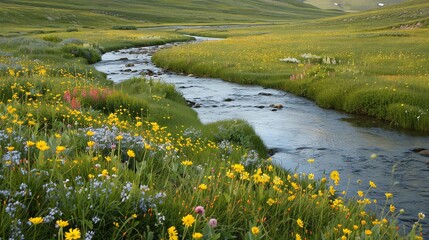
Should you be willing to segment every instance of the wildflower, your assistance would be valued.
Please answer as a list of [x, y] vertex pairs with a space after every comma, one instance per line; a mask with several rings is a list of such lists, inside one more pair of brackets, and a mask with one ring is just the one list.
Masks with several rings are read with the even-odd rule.
[[370, 187], [375, 188], [377, 187], [375, 183], [372, 181], [369, 182], [370, 186]]
[[204, 235], [198, 232], [196, 232], [192, 234], [193, 239], [201, 239], [203, 236]]
[[108, 175], [109, 174], [107, 169], [103, 169], [101, 174], [103, 175], [101, 176], [107, 177]]
[[385, 193], [386, 199], [389, 199], [393, 197], [393, 194], [388, 192]]
[[9, 152], [10, 152], [14, 150], [14, 147], [12, 146], [8, 146], [7, 149]]
[[134, 219], [135, 219], [139, 216], [138, 215], [134, 213], [131, 217]]
[[352, 231], [346, 228], [343, 229], [343, 234], [348, 235], [352, 232]]
[[259, 234], [260, 231], [258, 227], [255, 226], [251, 228], [251, 231], [253, 235], [255, 235]]
[[113, 225], [118, 228], [119, 228], [120, 224], [117, 222], [113, 222]]
[[204, 207], [202, 206], [199, 206], [195, 207], [195, 213], [202, 215], [204, 215], [205, 211]]
[[299, 217], [297, 220], [297, 225], [301, 228], [305, 227], [304, 226], [304, 223]]
[[34, 218], [29, 218], [29, 220], [32, 224], [37, 225], [41, 223], [43, 223], [44, 219], [41, 217], [36, 217]]
[[353, 229], [356, 230], [360, 227], [356, 225], [353, 225]]
[[270, 197], [267, 201], [267, 203], [270, 207], [271, 206], [277, 202], [277, 201], [271, 198]]
[[377, 158], [377, 154], [374, 153], [370, 155], [371, 160], [372, 159], [376, 159]]
[[134, 151], [130, 149], [130, 150], [127, 151], [127, 155], [131, 158], [135, 157], [135, 155]]
[[192, 161], [186, 160], [184, 161], [183, 161], [180, 163], [184, 166], [190, 166], [194, 163]]
[[86, 133], [86, 135], [90, 137], [94, 135], [96, 133], [90, 130], [89, 129]]
[[217, 219], [213, 218], [212, 218], [208, 221], [208, 225], [213, 228], [217, 227], [217, 223], [218, 225]]
[[89, 179], [93, 179], [95, 176], [92, 174], [88, 174], [88, 177]]
[[423, 220], [425, 217], [425, 213], [424, 215], [421, 211], [419, 214], [418, 212], [418, 218], [419, 220]]
[[334, 182], [337, 186], [340, 180], [340, 175], [338, 171], [335, 170], [330, 173], [330, 177]]
[[26, 144], [26, 146], [31, 147], [35, 145], [35, 143], [31, 141], [27, 141]]
[[95, 145], [95, 142], [93, 141], [88, 141], [87, 144], [88, 147], [91, 148]]
[[142, 122], [140, 121], [136, 123], [136, 127], [138, 127], [142, 126]]
[[121, 135], [117, 135], [119, 136], [115, 136], [117, 137], [115, 138], [117, 141], [121, 141], [123, 138], [123, 136]]
[[185, 227], [189, 227], [192, 226], [195, 221], [195, 218], [191, 215], [190, 214], [186, 215], [186, 216], [182, 218], [182, 223]]
[[393, 213], [394, 211], [395, 213], [395, 209], [396, 209], [394, 205], [390, 205], [389, 210], [389, 211]]
[[295, 240], [296, 239], [297, 240], [302, 240], [301, 236], [299, 236], [301, 235], [297, 233], [296, 236]]
[[49, 149], [50, 149], [50, 148], [45, 141], [38, 141], [36, 144], [36, 148], [37, 148], [41, 151], [45, 151]]
[[66, 148], [63, 146], [57, 146], [56, 149], [56, 153], [60, 153], [64, 151]]
[[310, 158], [312, 159], [308, 159], [307, 161], [308, 163], [312, 163], [316, 160], [314, 159]]
[[207, 189], [207, 185], [205, 184], [201, 184], [197, 187], [201, 190], [206, 190]]
[[365, 230], [365, 235], [369, 236], [372, 235], [372, 231], [370, 230]]
[[169, 240], [178, 240], [178, 233], [175, 227], [173, 226], [172, 226], [169, 228], [168, 229]]
[[309, 181], [310, 180], [313, 180], [314, 178], [314, 174], [312, 173], [311, 172], [308, 176]]
[[357, 192], [359, 197], [363, 197], [364, 195], [363, 191], [359, 191]]
[[241, 164], [234, 164], [233, 166], [232, 164], [232, 169], [236, 172], [240, 173], [244, 171], [244, 166]]
[[56, 138], [61, 138], [61, 135], [57, 133], [54, 134]]
[[58, 220], [57, 219], [56, 224], [59, 228], [63, 228], [69, 225], [68, 221]]
[[67, 240], [71, 240], [80, 239], [81, 237], [81, 233], [79, 229], [77, 228], [74, 229], [70, 228], [69, 232], [66, 232], [65, 235], [65, 239]]

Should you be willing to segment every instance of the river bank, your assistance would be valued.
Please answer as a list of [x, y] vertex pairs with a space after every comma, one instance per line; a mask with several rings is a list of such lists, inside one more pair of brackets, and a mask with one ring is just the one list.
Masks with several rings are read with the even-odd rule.
[[[429, 194], [425, 186], [429, 170], [428, 159], [412, 152], [412, 148], [426, 145], [429, 141], [429, 137], [400, 132], [375, 126], [360, 127], [352, 123], [357, 117], [330, 110], [321, 109], [312, 102], [282, 91], [254, 86], [237, 85], [216, 79], [179, 75], [157, 68], [151, 61], [151, 55], [161, 47], [150, 47], [116, 51], [105, 54], [102, 61], [96, 65], [97, 70], [108, 73], [108, 78], [116, 82], [135, 76], [143, 75], [174, 84], [187, 100], [194, 103], [200, 119], [204, 124], [220, 120], [237, 118], [246, 120], [253, 126], [268, 148], [275, 149], [274, 161], [285, 169], [301, 172], [313, 173], [320, 178], [327, 172], [338, 170], [342, 173], [343, 179], [341, 183], [343, 190], [348, 190], [348, 196], [353, 197], [357, 191], [362, 190], [371, 179], [378, 184], [377, 192], [369, 195], [383, 202], [385, 191], [394, 193], [396, 207], [406, 209], [406, 213], [400, 217], [409, 227], [416, 219], [417, 213], [429, 208]], [[274, 109], [271, 104], [283, 104], [283, 109]], [[315, 163], [309, 163], [307, 159], [315, 159]]]

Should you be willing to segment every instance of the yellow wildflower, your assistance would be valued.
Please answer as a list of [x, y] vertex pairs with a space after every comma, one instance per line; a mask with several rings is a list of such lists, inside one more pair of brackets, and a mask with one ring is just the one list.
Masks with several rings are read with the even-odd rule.
[[186, 227], [191, 227], [195, 221], [195, 218], [191, 215], [190, 214], [186, 215], [186, 216], [182, 218], [182, 224]]
[[369, 182], [370, 186], [370, 187], [375, 188], [377, 187], [375, 183], [372, 181]]
[[253, 235], [255, 235], [259, 234], [260, 231], [258, 227], [255, 226], [251, 228], [251, 231]]
[[193, 162], [188, 160], [184, 160], [186, 161], [182, 161], [181, 164], [184, 166], [189, 166], [193, 165]]
[[372, 235], [372, 231], [370, 230], [365, 230], [365, 235], [369, 236]]
[[131, 158], [132, 158], [136, 156], [133, 150], [132, 151], [131, 149], [127, 151], [127, 155]]
[[175, 227], [173, 226], [172, 226], [169, 228], [168, 229], [169, 240], [178, 240], [178, 233]]
[[41, 151], [45, 151], [49, 149], [50, 149], [50, 148], [45, 141], [38, 141], [36, 144], [36, 148], [37, 148]]
[[57, 226], [61, 228], [63, 228], [69, 225], [68, 221], [58, 220], [57, 219], [56, 224]]
[[69, 232], [66, 232], [65, 235], [65, 239], [67, 240], [71, 240], [80, 239], [81, 237], [81, 233], [79, 229], [77, 228], [74, 229], [70, 228]]
[[389, 199], [393, 197], [393, 194], [388, 192], [385, 193], [386, 199]]
[[338, 171], [335, 170], [330, 173], [330, 177], [334, 182], [337, 186], [340, 180], [340, 175]]
[[304, 226], [304, 223], [299, 217], [297, 220], [297, 225], [301, 228], [305, 227]]
[[207, 189], [207, 185], [205, 184], [201, 184], [197, 187], [201, 190], [206, 190]]
[[203, 236], [204, 235], [198, 232], [196, 232], [192, 234], [192, 238], [195, 239], [201, 239]]
[[37, 225], [41, 223], [43, 223], [44, 219], [41, 217], [36, 217], [34, 218], [29, 218], [29, 220], [32, 224]]

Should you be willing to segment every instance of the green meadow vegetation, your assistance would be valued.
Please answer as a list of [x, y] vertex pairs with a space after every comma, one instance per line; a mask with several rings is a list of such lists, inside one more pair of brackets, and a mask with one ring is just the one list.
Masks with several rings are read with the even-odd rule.
[[429, 3], [422, 1], [410, 1], [402, 7], [394, 7], [321, 20], [315, 23], [269, 26], [258, 26], [242, 29], [231, 28], [211, 31], [206, 29], [186, 29], [181, 32], [226, 38], [225, 40], [208, 42], [196, 45], [186, 45], [158, 52], [153, 59], [161, 66], [179, 72], [183, 72], [221, 78], [226, 80], [244, 84], [255, 84], [285, 90], [312, 99], [321, 107], [341, 110], [346, 112], [367, 115], [390, 122], [391, 126], [429, 132], [429, 81], [428, 76], [429, 52], [428, 31]]
[[[219, 25], [228, 23], [245, 24], [254, 23], [266, 25], [249, 28], [219, 29], [186, 29], [185, 33], [229, 37], [222, 41], [178, 47], [161, 52], [156, 56], [157, 62], [171, 69], [218, 77], [243, 83], [282, 88], [314, 99], [323, 106], [331, 108], [337, 97], [356, 109], [359, 91], [365, 92], [365, 101], [374, 101], [370, 92], [366, 93], [365, 83], [395, 99], [400, 92], [403, 97], [396, 107], [418, 112], [425, 107], [426, 46], [419, 45], [425, 38], [424, 28], [407, 31], [393, 30], [350, 31], [330, 29], [293, 30], [292, 25], [308, 26], [298, 21], [338, 16], [341, 12], [322, 10], [294, 1], [190, 1], [188, 5], [176, 0], [146, 1], [144, 5], [139, 1], [66, 1], [56, 0], [40, 1], [4, 0], [0, 5], [0, 239], [250, 239], [423, 239], [421, 221], [426, 217], [420, 212], [410, 230], [401, 229], [397, 219], [404, 211], [393, 206], [395, 196], [387, 192], [384, 201], [378, 203], [368, 195], [378, 189], [375, 182], [362, 183], [360, 192], [352, 193], [339, 188], [342, 176], [336, 170], [318, 179], [313, 174], [288, 172], [272, 163], [262, 142], [248, 123], [241, 120], [223, 121], [204, 125], [173, 86], [152, 79], [136, 78], [114, 84], [90, 65], [100, 60], [103, 52], [125, 48], [192, 40], [177, 30], [149, 28], [158, 26], [200, 24]], [[391, 39], [387, 55], [376, 46], [380, 39]], [[345, 89], [354, 92], [356, 100], [329, 91], [341, 92]], [[400, 54], [394, 42], [408, 46], [415, 44], [413, 51], [406, 49]], [[325, 27], [324, 21], [341, 22], [341, 17], [311, 22]], [[408, 101], [408, 89], [414, 89], [414, 101]], [[352, 41], [362, 52], [346, 46]], [[317, 160], [307, 159], [310, 164], [317, 164]], [[369, 204], [376, 211], [367, 211]], [[380, 59], [393, 64], [380, 63]], [[426, 115], [419, 121], [427, 121]]]

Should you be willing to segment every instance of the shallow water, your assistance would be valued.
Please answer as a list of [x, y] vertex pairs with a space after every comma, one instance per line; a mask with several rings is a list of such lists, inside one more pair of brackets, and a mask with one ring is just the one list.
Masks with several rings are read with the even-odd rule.
[[[393, 201], [397, 209], [405, 208], [405, 214], [399, 218], [407, 228], [416, 220], [419, 212], [429, 214], [429, 158], [415, 153], [409, 150], [416, 147], [429, 147], [429, 136], [410, 132], [403, 132], [385, 127], [386, 123], [375, 121], [370, 119], [319, 108], [313, 102], [282, 91], [254, 86], [239, 85], [212, 78], [199, 78], [171, 73], [156, 67], [151, 61], [151, 56], [156, 50], [165, 46], [127, 49], [103, 54], [101, 62], [95, 64], [96, 69], [107, 74], [109, 79], [118, 82], [137, 76], [146, 75], [174, 84], [187, 100], [194, 102], [199, 107], [195, 109], [203, 123], [207, 123], [227, 119], [239, 118], [248, 121], [263, 140], [267, 147], [276, 151], [272, 159], [284, 168], [300, 172], [313, 173], [320, 179], [325, 173], [329, 174], [333, 170], [338, 170], [341, 175], [340, 190], [348, 190], [348, 197], [357, 196], [357, 190], [368, 190], [370, 179], [377, 184], [377, 189], [370, 192], [369, 197], [378, 199], [380, 206], [385, 202], [384, 192], [391, 192], [394, 196]], [[283, 108], [276, 111], [271, 104], [282, 104]], [[315, 163], [306, 162], [310, 158], [315, 158]], [[429, 225], [425, 230], [425, 235], [429, 235]], [[376, 159], [371, 158], [372, 153], [377, 155]], [[198, 38], [198, 41], [211, 39]], [[425, 218], [424, 223], [428, 222]]]

